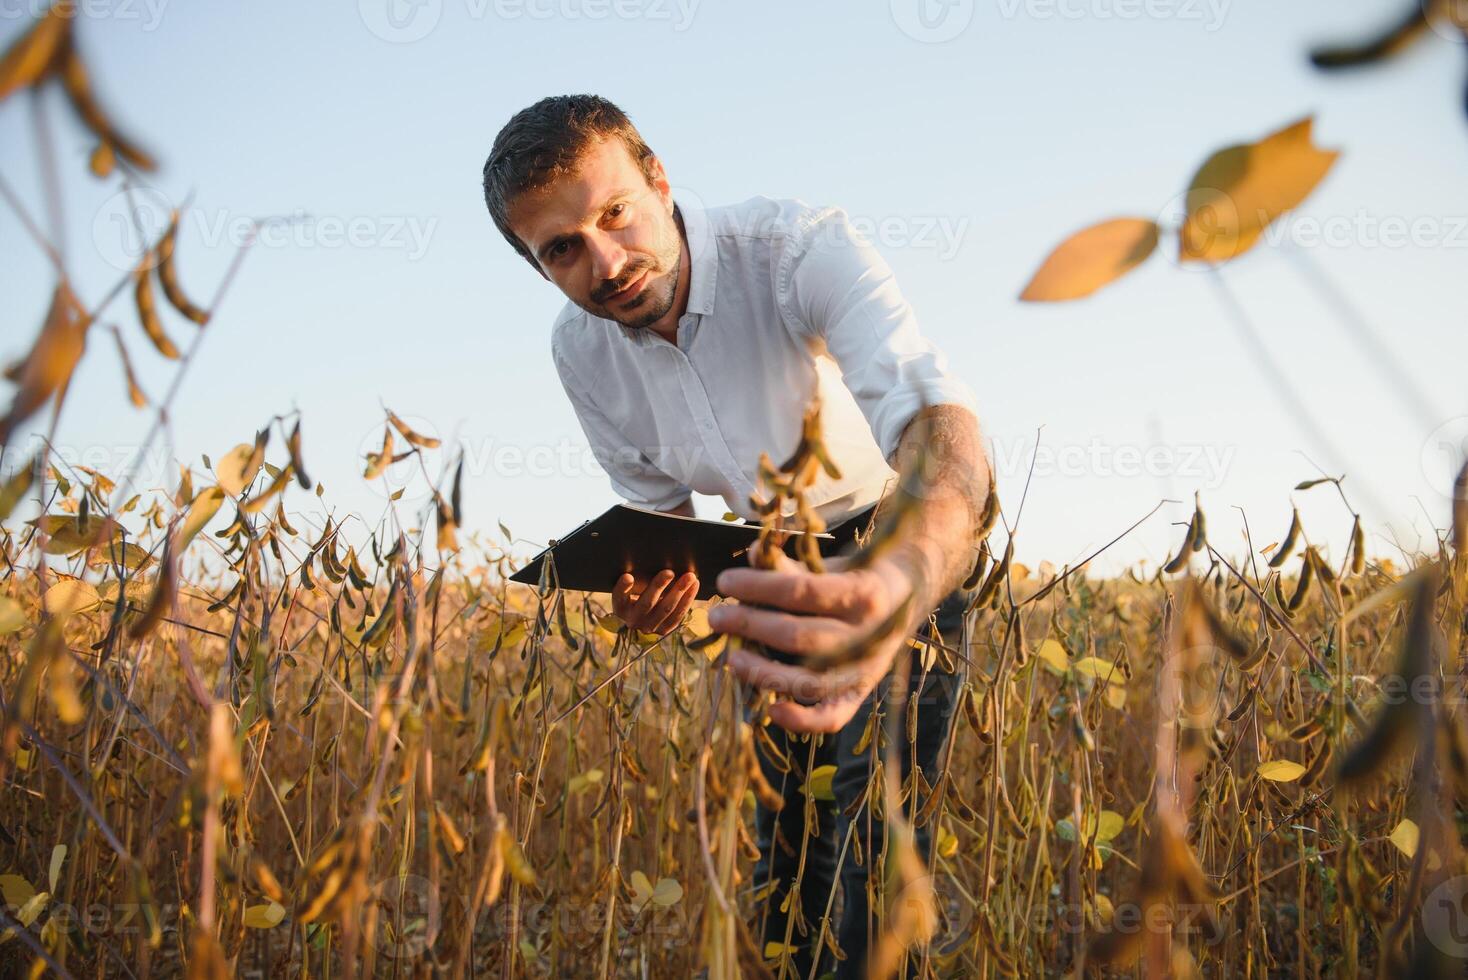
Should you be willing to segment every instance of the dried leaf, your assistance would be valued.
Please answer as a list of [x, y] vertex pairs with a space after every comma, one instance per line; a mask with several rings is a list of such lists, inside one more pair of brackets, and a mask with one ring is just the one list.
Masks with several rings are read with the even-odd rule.
[[1068, 238], [1049, 255], [1021, 294], [1020, 299], [1027, 301], [1063, 301], [1085, 297], [1119, 278], [1148, 258], [1156, 248], [1159, 238], [1159, 227], [1149, 219], [1123, 218], [1103, 222], [1083, 230]]
[[243, 914], [243, 923], [247, 928], [258, 929], [269, 929], [279, 924], [284, 918], [285, 910], [282, 905], [274, 901], [263, 904], [255, 905], [246, 908]]
[[58, 53], [62, 84], [73, 107], [83, 122], [100, 141], [110, 146], [116, 154], [140, 170], [151, 171], [156, 170], [156, 162], [152, 156], [116, 129], [95, 99], [86, 69], [69, 36], [67, 42]]
[[87, 329], [91, 321], [69, 287], [64, 282], [55, 288], [45, 322], [31, 350], [15, 369], [15, 379], [18, 384], [10, 409], [0, 425], [0, 443], [8, 444], [16, 428], [36, 411], [51, 397], [64, 391], [84, 350]]
[[178, 553], [182, 554], [192, 540], [208, 523], [218, 511], [225, 497], [225, 492], [221, 487], [215, 486], [202, 490], [193, 500], [185, 517], [180, 525], [176, 548]]
[[135, 408], [147, 407], [148, 398], [141, 388], [137, 380], [130, 357], [120, 332], [115, 326], [108, 327], [115, 340], [124, 372], [129, 399]]
[[26, 617], [20, 604], [8, 596], [0, 596], [0, 636], [16, 632], [26, 624]]
[[439, 439], [421, 435], [409, 427], [400, 418], [388, 410], [387, 415], [390, 422], [403, 436], [410, 444], [423, 448], [434, 448], [439, 447], [441, 443]]
[[210, 314], [190, 301], [180, 286], [175, 261], [176, 242], [179, 223], [179, 212], [175, 210], [168, 228], [158, 244], [155, 253], [157, 274], [166, 297], [175, 310], [201, 327], [209, 322]]
[[46, 591], [43, 600], [43, 605], [47, 612], [54, 616], [64, 616], [86, 611], [100, 604], [101, 598], [96, 588], [84, 580], [67, 576], [58, 576]]
[[1179, 234], [1181, 260], [1214, 263], [1228, 261], [1251, 249], [1266, 228], [1282, 214], [1298, 206], [1329, 172], [1340, 153], [1318, 149], [1312, 142], [1313, 117], [1307, 117], [1257, 142], [1226, 147], [1210, 156], [1193, 176], [1186, 198], [1187, 213]]
[[1258, 765], [1257, 774], [1263, 779], [1279, 782], [1292, 782], [1300, 778], [1306, 770], [1305, 766], [1289, 760], [1274, 760]]
[[69, 39], [73, 12], [66, 3], [54, 3], [46, 13], [8, 49], [0, 60], [0, 101], [18, 89], [36, 84], [53, 68], [59, 52], [65, 48]]

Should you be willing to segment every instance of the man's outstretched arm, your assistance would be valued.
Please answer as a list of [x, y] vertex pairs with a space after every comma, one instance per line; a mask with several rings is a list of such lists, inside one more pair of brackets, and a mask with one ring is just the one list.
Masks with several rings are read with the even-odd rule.
[[926, 453], [924, 472], [916, 473], [909, 489], [922, 501], [893, 550], [894, 558], [907, 569], [915, 591], [915, 607], [923, 617], [966, 578], [975, 558], [975, 534], [987, 499], [990, 465], [983, 448], [977, 418], [962, 406], [941, 404], [922, 409], [907, 425], [889, 463], [901, 475], [920, 451]]

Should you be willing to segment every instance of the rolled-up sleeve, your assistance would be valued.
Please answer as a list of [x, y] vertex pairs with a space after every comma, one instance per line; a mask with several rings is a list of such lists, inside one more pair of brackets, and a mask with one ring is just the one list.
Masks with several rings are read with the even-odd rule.
[[631, 445], [588, 395], [560, 350], [553, 345], [553, 355], [560, 380], [588, 440], [594, 456], [607, 474], [613, 490], [630, 503], [658, 510], [670, 510], [689, 498], [692, 490], [655, 466], [645, 454]]
[[976, 400], [970, 387], [951, 373], [945, 355], [921, 334], [914, 312], [899, 289], [894, 274], [882, 256], [855, 231], [843, 209], [827, 209], [792, 234], [784, 244], [775, 272], [777, 300], [787, 326], [796, 334], [822, 341], [841, 369], [844, 382], [852, 392], [884, 457], [891, 458], [907, 425], [924, 404], [958, 404], [977, 414]]

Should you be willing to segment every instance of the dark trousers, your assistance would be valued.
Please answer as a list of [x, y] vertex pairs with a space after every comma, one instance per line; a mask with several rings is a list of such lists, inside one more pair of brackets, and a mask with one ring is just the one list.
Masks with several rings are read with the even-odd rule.
[[[785, 804], [778, 813], [757, 805], [756, 818], [759, 858], [752, 883], [758, 894], [769, 894], [757, 904], [763, 921], [761, 945], [788, 943], [797, 950], [790, 959], [800, 980], [833, 971], [838, 978], [864, 977], [867, 952], [877, 933], [871, 898], [879, 892], [881, 850], [886, 837], [884, 822], [874, 816], [869, 802], [856, 807], [872, 776], [877, 734], [874, 730], [867, 745], [860, 745], [874, 709], [882, 715], [875, 724], [896, 713], [901, 782], [907, 780], [914, 760], [929, 785], [936, 784], [942, 753], [949, 735], [962, 676], [942, 670], [942, 658], [926, 673], [916, 653], [898, 655], [912, 657], [909, 691], [919, 691], [915, 704], [906, 698], [889, 704], [891, 674], [866, 698], [851, 721], [838, 733], [821, 736], [795, 736], [772, 724], [765, 729], [791, 766], [785, 773], [762, 747], [758, 755], [765, 777], [782, 796]], [[956, 649], [969, 594], [957, 589], [943, 600], [935, 612], [942, 643]], [[808, 770], [833, 765], [832, 800], [814, 803], [815, 826], [807, 829], [805, 788]], [[840, 545], [868, 521], [869, 511], [832, 530]], [[796, 900], [807, 931], [789, 922], [796, 909], [781, 910], [798, 875], [800, 883]], [[916, 827], [916, 843], [925, 862], [931, 860], [931, 826]], [[836, 962], [820, 939], [824, 925], [846, 957]], [[921, 808], [926, 801], [922, 793], [903, 808], [910, 814]], [[913, 725], [905, 717], [910, 703], [917, 710]], [[813, 956], [821, 958], [820, 970], [812, 972]], [[926, 625], [919, 633], [931, 635]]]

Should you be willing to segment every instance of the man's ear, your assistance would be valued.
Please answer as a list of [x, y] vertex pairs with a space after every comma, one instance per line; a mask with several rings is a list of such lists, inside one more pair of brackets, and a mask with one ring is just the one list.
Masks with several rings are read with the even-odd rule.
[[654, 154], [650, 158], [649, 167], [651, 174], [650, 184], [657, 191], [667, 211], [671, 214], [673, 206], [670, 182], [661, 159]]

